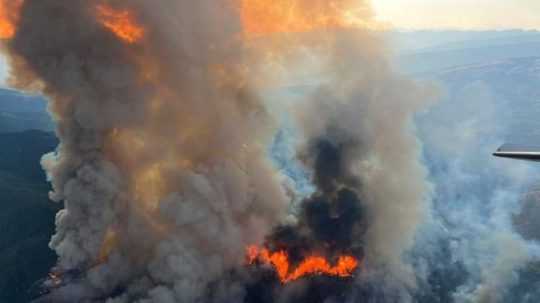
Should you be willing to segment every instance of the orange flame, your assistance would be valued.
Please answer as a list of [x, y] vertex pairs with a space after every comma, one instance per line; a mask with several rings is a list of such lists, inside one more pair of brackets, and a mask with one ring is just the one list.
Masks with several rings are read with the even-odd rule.
[[135, 43], [143, 39], [146, 30], [137, 22], [133, 13], [127, 9], [119, 10], [104, 4], [98, 4], [96, 8], [98, 20], [101, 24], [115, 34], [120, 39], [128, 43]]
[[284, 251], [280, 251], [272, 253], [266, 249], [260, 249], [255, 246], [249, 246], [246, 250], [247, 259], [249, 264], [253, 264], [257, 261], [267, 264], [272, 265], [276, 271], [281, 282], [286, 283], [292, 282], [307, 276], [314, 275], [325, 275], [344, 278], [351, 277], [354, 272], [358, 267], [359, 263], [357, 259], [351, 256], [344, 255], [339, 257], [336, 265], [332, 267], [325, 258], [318, 256], [310, 256], [303, 260], [296, 269], [290, 271], [290, 264], [288, 254]]
[[257, 36], [267, 34], [281, 33], [310, 32], [318, 29], [331, 28], [364, 27], [373, 27], [376, 25], [369, 23], [369, 18], [367, 13], [368, 9], [355, 0], [242, 0], [240, 10], [245, 33], [250, 36]]
[[10, 39], [15, 35], [16, 31], [16, 24], [18, 23], [20, 11], [23, 4], [24, 0], [0, 0], [0, 39]]

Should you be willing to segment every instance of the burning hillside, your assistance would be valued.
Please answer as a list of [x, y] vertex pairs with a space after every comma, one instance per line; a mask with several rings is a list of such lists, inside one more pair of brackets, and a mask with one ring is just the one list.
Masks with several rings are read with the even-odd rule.
[[[411, 117], [423, 104], [423, 96], [409, 81], [393, 73], [385, 60], [384, 49], [372, 28], [376, 27], [365, 1], [288, 0], [272, 1], [96, 0], [36, 0], [14, 1], [0, 0], [0, 32], [12, 67], [11, 84], [23, 90], [39, 90], [48, 96], [61, 143], [56, 152], [45, 156], [42, 162], [54, 186], [51, 199], [64, 202], [65, 208], [56, 216], [57, 231], [49, 245], [59, 256], [57, 273], [77, 273], [77, 278], [66, 280], [56, 273], [49, 293], [37, 301], [50, 302], [249, 302], [256, 287], [271, 289], [266, 301], [278, 301], [280, 287], [324, 277], [322, 291], [315, 301], [325, 301], [329, 295], [364, 287], [356, 278], [371, 270], [388, 273], [394, 284], [411, 288], [409, 267], [402, 262], [402, 255], [410, 246], [425, 210], [424, 199], [428, 188], [423, 167], [419, 164], [416, 140], [410, 132]], [[298, 130], [297, 159], [312, 177], [314, 191], [305, 198], [290, 187], [268, 157], [267, 148], [279, 125], [280, 115], [289, 115]], [[326, 75], [319, 88], [301, 103], [274, 111], [262, 95], [263, 88], [283, 82], [281, 70], [302, 68], [297, 59], [307, 53], [317, 59], [321, 74]], [[267, 267], [272, 267], [272, 278], [266, 277]], [[245, 249], [250, 255], [245, 265]]]

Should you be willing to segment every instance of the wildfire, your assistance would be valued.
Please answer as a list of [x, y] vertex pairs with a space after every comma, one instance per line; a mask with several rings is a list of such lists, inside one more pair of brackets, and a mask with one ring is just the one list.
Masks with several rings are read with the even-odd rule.
[[367, 8], [363, 7], [356, 7], [360, 4], [350, 0], [277, 0], [242, 0], [241, 5], [241, 12], [244, 29], [247, 35], [254, 36], [277, 33], [307, 32], [323, 28], [335, 28], [362, 27], [373, 28], [379, 26], [369, 20], [366, 15]]
[[101, 24], [115, 34], [120, 39], [128, 43], [135, 43], [141, 40], [145, 34], [145, 29], [137, 22], [133, 13], [126, 9], [119, 10], [104, 4], [98, 4], [96, 9], [98, 20]]
[[0, 0], [0, 39], [10, 39], [15, 35], [16, 31], [16, 25], [18, 21], [21, 8], [23, 4], [24, 0]]
[[118, 237], [117, 233], [112, 229], [109, 229], [106, 234], [102, 244], [101, 248], [97, 262], [97, 264], [100, 264], [105, 262], [111, 253], [118, 242]]
[[358, 267], [359, 263], [357, 259], [351, 256], [344, 255], [339, 257], [336, 265], [332, 266], [325, 258], [318, 256], [314, 256], [308, 257], [301, 262], [296, 269], [291, 270], [290, 266], [289, 257], [285, 251], [271, 252], [266, 249], [260, 249], [255, 246], [249, 246], [246, 251], [249, 264], [253, 264], [258, 261], [273, 266], [277, 273], [279, 278], [282, 283], [288, 283], [312, 275], [325, 275], [344, 278], [351, 277], [353, 273]]
[[54, 272], [52, 272], [48, 274], [48, 280], [50, 284], [51, 287], [57, 287], [61, 285], [62, 283], [62, 277], [60, 273]]

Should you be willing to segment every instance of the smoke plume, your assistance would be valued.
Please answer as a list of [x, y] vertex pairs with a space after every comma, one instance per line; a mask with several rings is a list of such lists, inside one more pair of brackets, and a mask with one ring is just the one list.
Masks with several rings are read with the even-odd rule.
[[[88, 1], [24, 0], [4, 21], [14, 29], [3, 34], [12, 69], [11, 83], [20, 89], [43, 92], [50, 100], [49, 108], [57, 123], [57, 134], [62, 144], [42, 161], [54, 188], [50, 198], [66, 206], [56, 217], [56, 233], [49, 244], [59, 257], [54, 274], [81, 272], [73, 281], [63, 282], [40, 301], [49, 302], [215, 302], [248, 301], [260, 280], [257, 270], [245, 270], [244, 249], [251, 244], [264, 244], [270, 248], [285, 248], [297, 261], [316, 251], [333, 259], [343, 252], [356, 256], [363, 264], [358, 280], [367, 278], [369, 270], [379, 273], [392, 283], [407, 288], [414, 287], [412, 271], [403, 260], [404, 253], [412, 246], [417, 228], [425, 216], [430, 190], [425, 171], [419, 160], [419, 147], [414, 135], [413, 114], [425, 105], [427, 95], [408, 80], [393, 71], [388, 64], [383, 43], [377, 37], [369, 7], [365, 1], [252, 1], [116, 0]], [[295, 207], [293, 223], [285, 223], [292, 194], [265, 151], [279, 125], [260, 95], [263, 88], [288, 82], [285, 72], [289, 67], [301, 69], [301, 56], [313, 57], [321, 77], [319, 86], [299, 104], [287, 106], [299, 130], [298, 158], [312, 177], [315, 192]], [[320, 289], [340, 290], [335, 281], [323, 280]], [[328, 300], [322, 290], [316, 300]], [[285, 292], [268, 298], [281, 299]], [[355, 296], [369, 297], [365, 291]]]
[[[436, 185], [434, 193], [434, 209], [430, 223], [423, 226], [415, 246], [417, 257], [430, 263], [426, 279], [430, 284], [432, 296], [424, 301], [429, 302], [442, 295], [447, 299], [443, 302], [524, 302], [536, 300], [535, 287], [526, 287], [525, 274], [519, 272], [538, 260], [538, 248], [535, 242], [526, 240], [513, 230], [512, 216], [520, 211], [523, 195], [538, 179], [538, 168], [526, 162], [503, 160], [487, 156], [505, 142], [535, 142], [520, 119], [516, 119], [515, 110], [530, 111], [530, 106], [504, 91], [497, 91], [502, 83], [511, 83], [506, 89], [513, 93], [516, 87], [510, 80], [515, 78], [515, 74], [506, 74], [507, 66], [498, 70], [492, 70], [494, 66], [488, 66], [489, 73], [485, 67], [474, 67], [446, 71], [436, 76], [449, 92], [441, 101], [420, 116], [417, 123], [432, 181]], [[529, 96], [532, 92], [522, 89], [518, 95]], [[523, 127], [517, 129], [513, 123]]]
[[[300, 127], [307, 141], [322, 138], [340, 149], [338, 153], [341, 158], [340, 171], [334, 171], [335, 167], [323, 168], [324, 174], [338, 174], [337, 187], [351, 188], [358, 193], [366, 212], [364, 224], [369, 226], [365, 237], [353, 237], [365, 241], [367, 259], [371, 262], [385, 264], [396, 277], [406, 279], [408, 270], [401, 261], [402, 254], [412, 245], [417, 226], [422, 222], [428, 208], [430, 186], [425, 180], [426, 172], [418, 160], [419, 156], [418, 145], [414, 135], [413, 114], [424, 106], [429, 98], [410, 81], [393, 72], [388, 65], [380, 41], [369, 33], [362, 33], [344, 31], [335, 35], [335, 39], [329, 49], [326, 69], [332, 77], [317, 90], [298, 112]], [[316, 172], [314, 182], [322, 191], [330, 182]], [[321, 168], [319, 163], [315, 163], [316, 170]], [[333, 163], [324, 159], [323, 164]]]

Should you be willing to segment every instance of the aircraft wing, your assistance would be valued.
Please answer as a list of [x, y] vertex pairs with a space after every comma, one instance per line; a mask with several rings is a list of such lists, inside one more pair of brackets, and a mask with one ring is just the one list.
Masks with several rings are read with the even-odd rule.
[[520, 160], [535, 161], [540, 162], [540, 146], [533, 146], [519, 145], [505, 144], [498, 149], [493, 155], [497, 157], [516, 159]]

